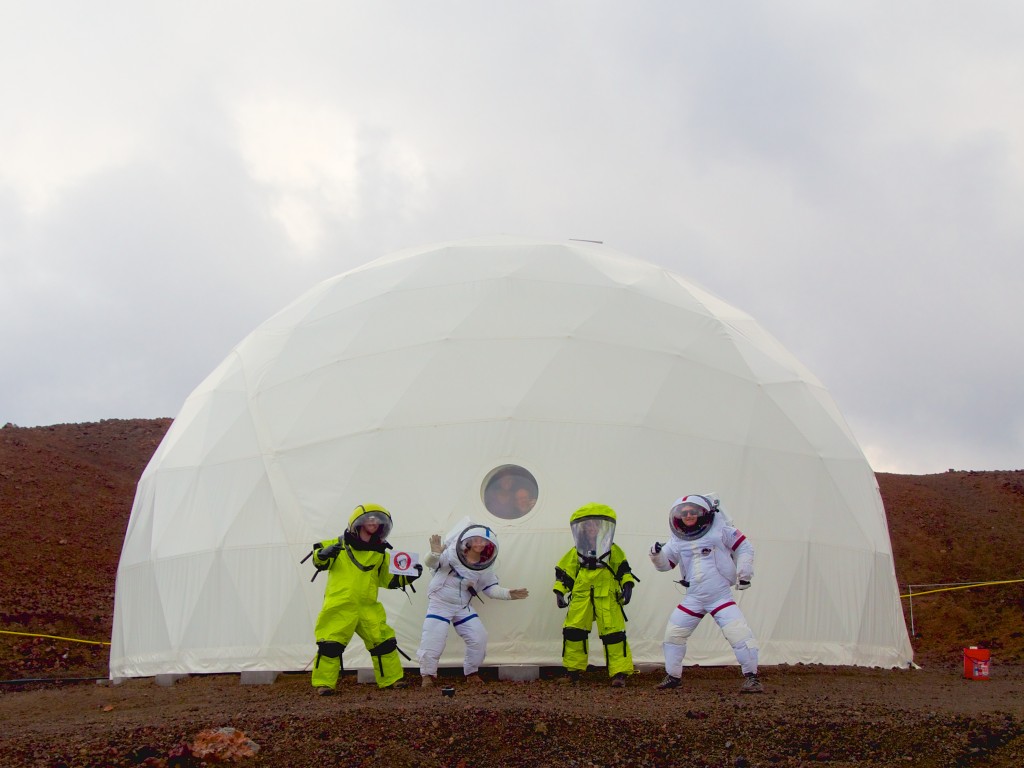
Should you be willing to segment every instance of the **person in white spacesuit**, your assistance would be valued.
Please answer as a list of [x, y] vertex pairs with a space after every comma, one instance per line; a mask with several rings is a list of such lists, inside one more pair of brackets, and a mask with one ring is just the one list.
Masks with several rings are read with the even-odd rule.
[[669, 513], [671, 537], [667, 544], [655, 542], [649, 555], [657, 571], [670, 571], [678, 565], [682, 577], [680, 583], [687, 589], [684, 598], [670, 614], [663, 643], [666, 677], [656, 688], [664, 690], [679, 687], [688, 638], [706, 614], [711, 614], [732, 647], [744, 675], [741, 693], [761, 693], [764, 689], [758, 678], [758, 645], [742, 612], [732, 597], [731, 586], [743, 591], [750, 586], [753, 575], [754, 548], [742, 533], [733, 526], [720, 509], [719, 500], [712, 494], [683, 496], [674, 502]]
[[453, 626], [466, 645], [463, 670], [467, 681], [473, 683], [483, 682], [478, 673], [486, 653], [488, 636], [482, 621], [469, 602], [482, 593], [493, 599], [516, 600], [528, 597], [528, 589], [508, 589], [501, 587], [493, 568], [498, 552], [498, 543], [493, 530], [485, 526], [470, 523], [449, 541], [443, 543], [439, 534], [430, 537], [430, 552], [423, 561], [434, 573], [428, 588], [428, 605], [417, 655], [423, 687], [432, 686], [437, 673], [438, 661], [445, 647], [449, 626]]

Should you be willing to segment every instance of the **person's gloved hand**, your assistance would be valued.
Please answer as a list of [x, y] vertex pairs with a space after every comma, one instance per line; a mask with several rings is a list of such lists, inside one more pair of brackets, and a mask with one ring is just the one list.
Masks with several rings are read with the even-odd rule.
[[443, 548], [442, 541], [440, 535], [435, 534], [431, 536], [429, 542], [430, 548], [432, 553], [439, 554], [443, 553]]
[[622, 605], [628, 605], [631, 599], [632, 592], [634, 584], [632, 582], [628, 582], [622, 586]]
[[317, 555], [321, 560], [325, 560], [337, 557], [338, 554], [340, 554], [342, 547], [340, 543], [337, 543], [320, 549]]
[[664, 544], [656, 541], [652, 547], [650, 551], [652, 555], [659, 554]]
[[564, 594], [556, 591], [555, 593], [556, 599], [556, 604], [558, 608], [563, 609], [568, 607], [568, 603], [566, 599]]
[[738, 581], [737, 588], [739, 590], [743, 590], [748, 589], [751, 585], [750, 580], [742, 580], [742, 579]]
[[414, 575], [408, 575], [407, 579], [409, 583], [413, 582], [421, 576], [423, 571], [423, 566], [418, 562], [415, 566], [417, 573]]

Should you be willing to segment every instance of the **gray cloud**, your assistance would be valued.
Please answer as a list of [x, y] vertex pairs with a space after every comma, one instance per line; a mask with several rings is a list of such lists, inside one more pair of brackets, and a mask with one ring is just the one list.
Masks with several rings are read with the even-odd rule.
[[0, 31], [0, 84], [10, 100], [0, 121], [0, 348], [0, 421], [27, 425], [115, 418], [173, 416], [191, 389], [257, 324], [318, 281], [400, 247], [491, 233], [590, 238], [673, 269], [753, 315], [827, 384], [877, 470], [913, 472], [1021, 467], [1024, 430], [1018, 402], [1024, 376], [1016, 329], [1024, 327], [1021, 202], [1024, 191], [1024, 56], [1019, 49], [1024, 13], [1015, 3], [990, 4], [969, 13], [923, 4], [862, 4], [846, 10], [793, 1], [759, 9], [652, 3], [643, 12], [612, 3], [393, 6], [301, 3], [285, 7], [250, 5], [242, 23], [229, 6], [194, 5], [164, 11], [111, 2], [108, 14], [17, 8]]

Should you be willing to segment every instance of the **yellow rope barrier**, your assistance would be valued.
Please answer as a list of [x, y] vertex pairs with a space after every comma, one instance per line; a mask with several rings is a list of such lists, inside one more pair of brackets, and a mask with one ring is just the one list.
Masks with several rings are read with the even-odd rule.
[[899, 597], [904, 598], [909, 598], [942, 592], [969, 589], [974, 587], [1024, 582], [1024, 579], [1009, 580], [984, 582], [973, 583], [959, 586], [953, 586], [921, 592], [904, 594]]
[[[981, 582], [964, 585], [955, 586], [915, 593], [910, 593], [899, 596], [903, 598], [910, 598], [943, 592], [960, 590], [983, 586], [995, 585], [1024, 582], [1023, 579]], [[109, 646], [110, 642], [88, 640], [41, 634], [0, 630], [1, 634], [43, 638], [88, 644]]]
[[22, 632], [0, 630], [0, 634], [16, 635], [21, 636], [46, 638], [71, 642], [100, 645], [105, 645], [109, 646], [110, 642], [88, 640], [64, 637], [50, 635]]

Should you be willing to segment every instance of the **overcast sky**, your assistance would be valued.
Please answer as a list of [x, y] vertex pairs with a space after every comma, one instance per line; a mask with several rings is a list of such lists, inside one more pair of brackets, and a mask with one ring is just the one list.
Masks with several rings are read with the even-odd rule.
[[26, 426], [176, 415], [187, 396], [248, 332], [317, 282], [400, 248], [489, 234], [601, 240], [618, 251], [670, 268], [752, 315], [826, 384], [876, 471], [907, 473], [1024, 468], [1024, 2], [767, 2], [761, 3], [557, 1], [474, 2], [18, 2], [0, 4], [0, 421]]

